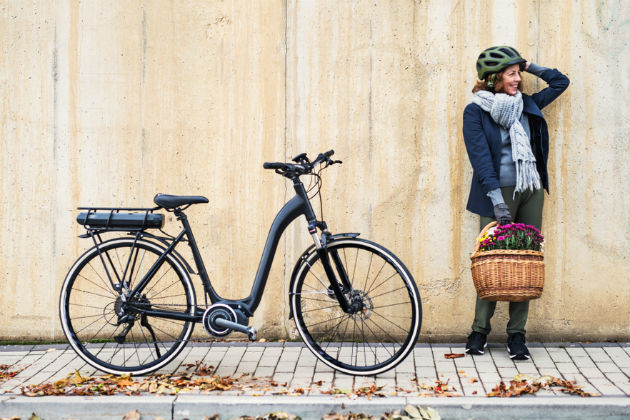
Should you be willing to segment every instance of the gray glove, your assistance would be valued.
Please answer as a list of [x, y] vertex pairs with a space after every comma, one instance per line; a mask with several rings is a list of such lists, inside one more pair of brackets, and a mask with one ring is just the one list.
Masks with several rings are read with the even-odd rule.
[[494, 214], [497, 221], [499, 225], [512, 224], [512, 217], [509, 211], [507, 204], [501, 203], [494, 206]]

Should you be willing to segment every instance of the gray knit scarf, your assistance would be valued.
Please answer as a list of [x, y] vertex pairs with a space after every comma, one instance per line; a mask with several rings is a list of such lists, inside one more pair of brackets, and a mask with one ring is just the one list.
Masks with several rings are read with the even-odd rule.
[[530, 140], [520, 121], [523, 108], [523, 102], [520, 90], [514, 96], [502, 93], [494, 94], [488, 91], [480, 90], [475, 93], [472, 102], [480, 106], [484, 111], [488, 112], [495, 122], [502, 127], [508, 130], [512, 145], [512, 157], [516, 167], [516, 185], [514, 194], [523, 192], [528, 189], [532, 191], [535, 189], [540, 189], [540, 177], [536, 168], [536, 159], [532, 152], [530, 144]]

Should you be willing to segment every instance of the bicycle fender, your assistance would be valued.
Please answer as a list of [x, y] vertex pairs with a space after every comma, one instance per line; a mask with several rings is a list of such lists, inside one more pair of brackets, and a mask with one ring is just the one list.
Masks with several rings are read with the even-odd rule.
[[[301, 255], [295, 265], [291, 277], [289, 287], [289, 291], [293, 289], [293, 285], [296, 280], [297, 273], [302, 265], [307, 259], [309, 255], [315, 251], [315, 245], [313, 244], [308, 247]], [[339, 239], [354, 238], [358, 237], [361, 233], [341, 233], [334, 235], [328, 236], [328, 238], [323, 244], [325, 247], [325, 244], [333, 242]], [[289, 319], [293, 319], [293, 311], [291, 305], [290, 308]]]

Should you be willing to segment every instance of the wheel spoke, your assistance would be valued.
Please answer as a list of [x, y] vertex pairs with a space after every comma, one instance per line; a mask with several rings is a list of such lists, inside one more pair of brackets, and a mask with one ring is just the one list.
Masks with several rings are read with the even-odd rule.
[[[366, 292], [369, 293], [373, 291], [375, 289], [379, 287], [387, 282], [387, 279], [378, 285], [378, 286], [374, 287], [374, 285], [380, 276], [381, 273], [387, 263], [388, 262], [384, 260], [381, 266], [376, 275], [369, 286], [366, 287]], [[396, 275], [397, 273], [393, 274]]]
[[[299, 332], [316, 357], [328, 365], [347, 373], [369, 375], [380, 373], [392, 368], [411, 352], [419, 331], [421, 315], [419, 297], [414, 280], [396, 259], [388, 256], [389, 252], [376, 244], [358, 239], [343, 239], [329, 244], [329, 252], [336, 254], [338, 272], [346, 271], [352, 289], [344, 292], [351, 306], [348, 314], [342, 311], [337, 300], [317, 297], [321, 294], [327, 294], [328, 287], [313, 268], [319, 264], [319, 257], [314, 251], [306, 258], [303, 266], [297, 271], [299, 276], [294, 282], [290, 295], [295, 312], [294, 317]], [[321, 291], [322, 285], [327, 291]]]
[[[397, 328], [405, 333], [409, 330], [403, 328], [399, 325], [391, 321], [388, 317], [384, 317], [384, 316], [376, 312], [375, 313], [379, 318], [388, 323], [392, 326]], [[384, 332], [390, 337], [392, 341], [396, 341], [395, 340], [390, 334], [387, 330], [383, 329], [379, 324], [375, 323], [375, 325]]]

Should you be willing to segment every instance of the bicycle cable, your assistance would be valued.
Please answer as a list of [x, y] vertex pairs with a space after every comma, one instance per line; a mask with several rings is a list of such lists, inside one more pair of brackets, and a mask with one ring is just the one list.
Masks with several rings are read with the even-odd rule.
[[[321, 194], [321, 189], [323, 185], [323, 182], [320, 174], [325, 167], [321, 162], [319, 168], [316, 172], [311, 172], [311, 178], [307, 190], [307, 194], [314, 190], [316, 191], [310, 196], [308, 196], [309, 200], [319, 196], [320, 210], [320, 217], [322, 221], [324, 220], [323, 211], [323, 202]], [[316, 180], [313, 184], [313, 177]]]
[[172, 235], [163, 230], [163, 228], [159, 228], [159, 230], [160, 232], [171, 240], [175, 240], [176, 239], [175, 236]]

